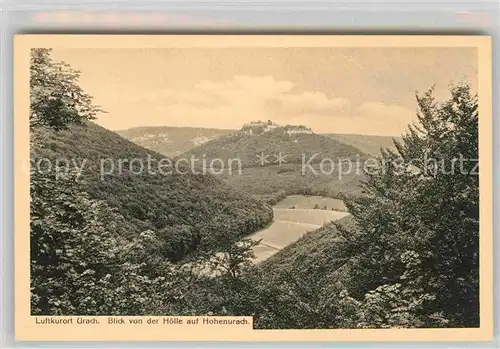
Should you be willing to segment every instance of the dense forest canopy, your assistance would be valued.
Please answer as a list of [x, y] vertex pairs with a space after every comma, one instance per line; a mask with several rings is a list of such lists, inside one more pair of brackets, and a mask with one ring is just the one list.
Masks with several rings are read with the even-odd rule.
[[[92, 105], [90, 96], [84, 95], [77, 85], [78, 75], [66, 65], [58, 65], [51, 61], [48, 49], [34, 49], [32, 57], [32, 88], [35, 94], [31, 104], [31, 162], [33, 166], [31, 178], [31, 240], [33, 303], [34, 312], [51, 313], [58, 309], [54, 302], [61, 305], [59, 312], [78, 312], [84, 309], [86, 314], [92, 314], [92, 308], [82, 308], [78, 303], [83, 302], [69, 286], [80, 275], [87, 275], [105, 291], [114, 292], [115, 288], [122, 290], [124, 281], [120, 281], [120, 272], [128, 276], [129, 270], [124, 270], [119, 266], [142, 269], [145, 262], [148, 266], [148, 274], [136, 272], [139, 279], [146, 278], [146, 285], [157, 277], [166, 277], [164, 264], [181, 261], [192, 254], [213, 252], [221, 249], [219, 233], [225, 232], [227, 241], [236, 240], [267, 225], [272, 219], [272, 211], [267, 204], [253, 199], [227, 186], [213, 176], [189, 173], [166, 175], [149, 173], [135, 174], [132, 165], [103, 179], [100, 172], [100, 159], [112, 160], [162, 158], [159, 154], [144, 149], [89, 121], [94, 118], [97, 108]], [[129, 247], [145, 235], [153, 237], [149, 240], [151, 255]], [[96, 310], [100, 313], [121, 313], [126, 308], [114, 308], [111, 301]], [[68, 173], [55, 167], [63, 160], [76, 164]], [[65, 108], [47, 108], [40, 96], [48, 95], [46, 99]], [[144, 287], [132, 287], [139, 290], [138, 297], [144, 298], [148, 290]], [[103, 285], [103, 275], [117, 276]], [[147, 264], [149, 258], [163, 260], [156, 264]], [[88, 256], [99, 259], [98, 263], [89, 263]], [[67, 296], [67, 303], [58, 303]]]
[[[419, 108], [417, 125], [410, 126], [408, 131], [395, 146], [397, 150], [386, 150], [381, 153], [378, 167], [365, 172], [366, 178], [362, 186], [364, 195], [344, 200], [352, 216], [337, 223], [313, 233], [287, 248], [266, 263], [262, 268], [275, 271], [273, 278], [293, 275], [295, 282], [306, 281], [300, 284], [312, 294], [320, 295], [316, 306], [329, 301], [347, 308], [337, 309], [343, 319], [335, 326], [383, 327], [479, 327], [479, 181], [477, 164], [478, 154], [478, 122], [477, 99], [466, 84], [452, 87], [450, 99], [442, 103], [435, 101], [431, 90], [416, 97]], [[352, 316], [345, 319], [344, 311]]]
[[[432, 89], [417, 96], [418, 119], [394, 146], [381, 152], [376, 165], [366, 169], [360, 195], [344, 198], [351, 215], [308, 234], [258, 266], [251, 266], [253, 242], [241, 237], [266, 225], [273, 217], [268, 204], [250, 198], [210, 176], [175, 176], [166, 180], [154, 177], [115, 177], [101, 182], [92, 172], [79, 178], [72, 172], [56, 181], [50, 173], [31, 171], [31, 265], [32, 313], [52, 315], [208, 315], [252, 315], [256, 328], [377, 328], [400, 327], [479, 327], [479, 226], [478, 121], [477, 98], [465, 83], [451, 87], [449, 99], [439, 102], [434, 99]], [[36, 49], [32, 51], [30, 125], [32, 136], [32, 156], [53, 159], [62, 155], [91, 158], [89, 168], [95, 170], [99, 157], [157, 155], [89, 122], [99, 110], [78, 85], [78, 72], [50, 60], [50, 50]], [[209, 266], [219, 272], [217, 277], [192, 272], [197, 265]]]
[[315, 154], [319, 154], [312, 159], [312, 163], [318, 163], [324, 158], [337, 159], [342, 157], [355, 159], [357, 155], [362, 158], [366, 155], [356, 148], [326, 136], [315, 134], [304, 126], [282, 125], [268, 125], [264, 123], [253, 127], [247, 126], [237, 131], [219, 137], [199, 145], [180, 155], [180, 157], [189, 158], [193, 156], [199, 158], [206, 157], [207, 161], [214, 159], [221, 159], [226, 163], [231, 159], [240, 159], [242, 168], [251, 167], [256, 167], [263, 165], [272, 165], [274, 159], [259, 165], [257, 155], [262, 153], [270, 155], [282, 153], [286, 154], [286, 164], [301, 164], [304, 154], [308, 159]]

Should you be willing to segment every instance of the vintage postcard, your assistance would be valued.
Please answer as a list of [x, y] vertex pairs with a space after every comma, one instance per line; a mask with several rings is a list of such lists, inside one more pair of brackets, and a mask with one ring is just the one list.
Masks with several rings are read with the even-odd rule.
[[492, 103], [491, 42], [488, 36], [177, 35], [17, 35], [14, 44], [16, 340], [25, 341], [485, 341], [493, 338]]

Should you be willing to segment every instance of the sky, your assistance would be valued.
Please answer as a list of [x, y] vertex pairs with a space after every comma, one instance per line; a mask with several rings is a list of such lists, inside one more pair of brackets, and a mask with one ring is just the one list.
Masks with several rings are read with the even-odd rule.
[[473, 91], [477, 91], [477, 51], [472, 48], [299, 48], [237, 48], [77, 49], [54, 49], [53, 58], [58, 61], [62, 60], [81, 71], [80, 84], [85, 91], [94, 97], [94, 102], [107, 112], [98, 116], [96, 123], [111, 130], [119, 130], [142, 126], [181, 126], [232, 129], [237, 129], [247, 122], [258, 120], [271, 120], [279, 124], [305, 125], [318, 133], [337, 133], [398, 136], [406, 130], [407, 125], [416, 121], [416, 92], [423, 92], [435, 85], [435, 95], [438, 100], [448, 98], [450, 84], [468, 80]]

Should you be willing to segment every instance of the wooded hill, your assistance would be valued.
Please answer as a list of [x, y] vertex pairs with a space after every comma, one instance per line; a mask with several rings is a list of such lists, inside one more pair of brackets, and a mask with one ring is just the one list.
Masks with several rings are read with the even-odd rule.
[[[81, 125], [72, 125], [66, 130], [57, 131], [47, 128], [41, 128], [32, 132], [37, 141], [32, 144], [32, 163], [37, 163], [38, 159], [50, 159], [54, 164], [57, 159], [75, 160], [79, 166], [85, 161], [80, 181], [83, 187], [93, 198], [104, 201], [111, 207], [116, 209], [130, 225], [129, 234], [136, 234], [149, 229], [155, 229], [164, 240], [166, 255], [172, 260], [179, 260], [199, 246], [212, 245], [212, 235], [223, 226], [232, 226], [236, 232], [242, 236], [255, 231], [267, 225], [272, 219], [272, 211], [270, 207], [226, 185], [215, 176], [190, 173], [190, 168], [183, 168], [178, 171], [172, 166], [170, 174], [167, 168], [161, 174], [157, 164], [166, 157], [141, 147], [91, 122], [87, 122]], [[151, 164], [151, 171], [148, 170], [148, 158]]]
[[[240, 130], [217, 138], [195, 147], [180, 156], [188, 159], [192, 156], [199, 158], [206, 157], [208, 163], [212, 159], [220, 159], [227, 164], [230, 159], [239, 159], [244, 167], [256, 167], [270, 165], [278, 161], [276, 157], [280, 154], [286, 155], [285, 161], [289, 164], [299, 164], [317, 154], [310, 163], [318, 163], [325, 158], [334, 160], [340, 158], [354, 158], [357, 154], [361, 157], [365, 155], [358, 149], [328, 137], [313, 133], [303, 126], [287, 125], [283, 126], [263, 124], [261, 128], [245, 126]], [[258, 156], [269, 155], [265, 162], [261, 162]]]

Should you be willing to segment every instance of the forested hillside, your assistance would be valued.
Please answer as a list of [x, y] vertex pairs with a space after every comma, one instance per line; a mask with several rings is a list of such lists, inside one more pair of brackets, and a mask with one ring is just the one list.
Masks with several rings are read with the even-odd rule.
[[[450, 99], [442, 103], [435, 101], [430, 91], [418, 97], [420, 127], [411, 127], [397, 146], [397, 152], [382, 152], [379, 166], [366, 173], [366, 178], [362, 185], [364, 195], [344, 200], [352, 216], [312, 232], [282, 250], [260, 265], [237, 278], [211, 280], [201, 288], [188, 294], [187, 300], [193, 307], [218, 314], [253, 314], [256, 328], [400, 328], [479, 327], [479, 273], [478, 260], [479, 222], [477, 156], [477, 97], [471, 94], [467, 86], [459, 85], [452, 89]], [[451, 168], [460, 159], [465, 159], [460, 167]], [[430, 157], [437, 162], [425, 161]]]
[[[333, 139], [315, 133], [303, 126], [281, 125], [257, 123], [245, 126], [240, 130], [220, 137], [195, 147], [181, 156], [188, 159], [192, 156], [199, 158], [205, 157], [208, 163], [211, 159], [220, 159], [227, 164], [230, 159], [239, 159], [244, 167], [254, 167], [271, 165], [276, 162], [276, 156], [280, 154], [285, 155], [284, 161], [289, 164], [299, 164], [313, 157], [310, 163], [318, 163], [325, 158], [335, 160], [339, 158], [350, 158], [355, 159], [357, 155], [361, 157], [365, 155], [358, 149]], [[267, 156], [264, 162], [257, 156]]]
[[[356, 148], [311, 132], [307, 128], [293, 126], [283, 129], [269, 122], [245, 127], [236, 133], [205, 143], [186, 155], [208, 151], [211, 156], [242, 157], [254, 180], [244, 176], [220, 177], [193, 173], [184, 165], [162, 174], [157, 166], [163, 157], [91, 122], [102, 111], [78, 85], [79, 73], [67, 65], [53, 62], [48, 49], [33, 49], [30, 80], [31, 184], [30, 218], [31, 314], [41, 315], [253, 315], [255, 328], [266, 329], [479, 327], [479, 224], [478, 109], [477, 98], [465, 83], [452, 87], [449, 100], [435, 101], [432, 90], [417, 96], [418, 124], [409, 128], [392, 150], [382, 151], [377, 162], [365, 167], [362, 175], [351, 174], [345, 182], [333, 175], [301, 177], [299, 152], [319, 151], [331, 157], [352, 156], [360, 152]], [[245, 236], [272, 222], [273, 212], [267, 202], [276, 202], [300, 189], [305, 194], [343, 197], [349, 216], [310, 232], [259, 265], [252, 265], [253, 249], [259, 242]], [[260, 151], [268, 153], [286, 151], [290, 156], [286, 165], [254, 166], [253, 156]], [[294, 208], [285, 208], [292, 218]], [[261, 201], [250, 196], [263, 196]]]
[[50, 159], [54, 164], [57, 159], [75, 160], [78, 166], [83, 166], [80, 179], [86, 190], [93, 198], [104, 201], [111, 207], [115, 208], [131, 225], [130, 234], [135, 234], [148, 229], [155, 229], [165, 241], [165, 252], [170, 259], [177, 260], [196, 249], [198, 245], [211, 244], [211, 234], [222, 226], [231, 225], [238, 234], [244, 235], [264, 227], [272, 218], [272, 212], [268, 206], [230, 188], [214, 176], [190, 173], [190, 168], [164, 168], [164, 172], [159, 172], [158, 163], [166, 157], [140, 147], [116, 134], [90, 122], [79, 125], [71, 125], [67, 130], [55, 131], [49, 128], [33, 129], [33, 136], [37, 139], [32, 148], [32, 161], [36, 163], [40, 159]]
[[301, 194], [308, 195], [322, 195], [337, 198], [341, 195], [355, 195], [359, 193], [359, 181], [362, 177], [361, 167], [367, 155], [356, 148], [325, 136], [316, 134], [305, 126], [283, 125], [260, 121], [244, 125], [241, 130], [222, 136], [194, 148], [179, 157], [186, 159], [193, 157], [204, 160], [209, 166], [212, 159], [219, 160], [214, 162], [215, 171], [221, 166], [220, 177], [232, 187], [250, 194], [259, 199], [272, 203], [287, 195]]
[[[169, 261], [176, 262], [194, 252], [211, 253], [225, 248], [224, 243], [236, 241], [246, 234], [262, 228], [272, 219], [272, 210], [266, 205], [232, 189], [210, 175], [197, 175], [178, 168], [170, 174], [138, 169], [152, 159], [159, 160], [164, 158], [90, 122], [101, 110], [92, 104], [92, 98], [77, 85], [79, 73], [67, 65], [53, 62], [48, 49], [36, 49], [32, 51], [31, 72], [31, 108], [30, 121], [31, 143], [31, 259], [32, 314], [135, 314], [152, 311], [161, 304], [166, 307], [174, 300], [168, 295], [177, 292], [169, 286], [174, 282], [183, 282], [182, 278], [172, 277], [179, 271]], [[102, 167], [103, 161], [107, 164], [107, 168]]]
[[288, 164], [281, 166], [271, 166], [247, 168], [243, 170], [241, 175], [220, 175], [228, 184], [237, 189], [252, 194], [256, 197], [271, 202], [281, 199], [288, 195], [319, 195], [334, 198], [340, 198], [344, 195], [358, 195], [361, 193], [360, 182], [363, 178], [362, 173], [355, 170], [354, 165], [352, 170], [345, 169], [344, 174], [337, 170], [330, 173], [323, 172], [318, 164], [311, 165], [312, 169], [302, 170], [301, 164]]

